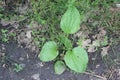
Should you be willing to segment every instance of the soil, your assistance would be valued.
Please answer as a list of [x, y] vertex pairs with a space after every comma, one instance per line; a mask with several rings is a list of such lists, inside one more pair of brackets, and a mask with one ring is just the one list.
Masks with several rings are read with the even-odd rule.
[[[36, 55], [38, 53], [32, 52], [28, 49], [26, 49], [20, 46], [18, 43], [14, 42], [9, 42], [11, 43], [0, 43], [0, 50], [1, 60], [3, 56], [1, 55], [3, 55], [7, 57], [2, 63], [1, 61], [0, 68], [0, 80], [120, 80], [120, 64], [118, 65], [110, 65], [108, 64], [106, 63], [107, 66], [109, 65], [109, 67], [107, 67], [105, 65], [104, 62], [100, 56], [101, 55], [97, 55], [96, 57], [96, 61], [92, 60], [93, 57], [94, 59], [96, 53], [91, 53], [90, 56], [91, 57], [89, 62], [87, 72], [83, 73], [85, 74], [79, 74], [71, 72], [73, 71], [67, 70], [61, 75], [56, 75], [54, 72], [53, 66], [54, 66], [53, 62], [46, 63], [42, 63], [38, 58]], [[118, 55], [120, 51], [120, 45], [116, 45], [114, 48], [114, 49], [116, 53], [117, 54], [113, 54], [112, 50], [111, 52], [110, 50], [110, 55], [114, 55], [112, 58], [113, 59], [117, 59], [115, 55], [116, 55]], [[18, 63], [23, 65], [23, 69], [21, 71], [17, 72], [14, 71], [14, 64], [17, 63]], [[93, 72], [88, 72], [91, 70]]]
[[[9, 35], [11, 33], [16, 33], [16, 37], [12, 37], [16, 39], [13, 39], [9, 37], [11, 36], [6, 36], [10, 38], [10, 41], [5, 43], [2, 43], [4, 42], [0, 40], [0, 80], [120, 80], [120, 42], [116, 43], [118, 44], [114, 46], [110, 46], [110, 49], [107, 55], [104, 57], [101, 56], [101, 47], [98, 51], [94, 52], [90, 52], [88, 53], [89, 57], [89, 61], [87, 69], [85, 73], [80, 73], [82, 74], [75, 73], [67, 68], [67, 69], [64, 73], [60, 75], [56, 75], [54, 71], [54, 61], [46, 63], [41, 62], [39, 58], [38, 59], [39, 50], [34, 44], [33, 38], [31, 36], [33, 35], [29, 35], [29, 31], [31, 33], [32, 30], [35, 29], [40, 30], [42, 29], [40, 25], [36, 25], [36, 23], [33, 24], [34, 29], [28, 28], [29, 25], [25, 22], [26, 18], [22, 22], [21, 20], [17, 22], [18, 21], [11, 21], [5, 22], [1, 23], [2, 19], [0, 19], [0, 30], [2, 29], [6, 29], [9, 31], [5, 34]], [[19, 1], [5, 0], [5, 4], [0, 4], [5, 6], [5, 11], [7, 11], [10, 13], [5, 12], [6, 14], [7, 15], [11, 13], [12, 11], [17, 14], [17, 12], [14, 12], [14, 7], [17, 7], [17, 4], [19, 4]], [[23, 14], [27, 10], [22, 7], [19, 7], [23, 10]], [[42, 39], [41, 37], [45, 36], [43, 33], [42, 35], [38, 35], [40, 39]], [[21, 65], [21, 67], [16, 68], [15, 64]], [[25, 1], [23, 0], [24, 2], [22, 3], [27, 5], [27, 1], [30, 1], [28, 0]], [[100, 37], [102, 37], [95, 33], [95, 35], [91, 35], [91, 37], [94, 36], [95, 38], [96, 34]], [[101, 30], [101, 32], [106, 33], [104, 30]], [[2, 38], [0, 32], [0, 39]], [[113, 38], [117, 36], [115, 36], [111, 35]], [[28, 33], [27, 38], [26, 36], [27, 32]], [[88, 30], [87, 33], [85, 34], [89, 34]], [[97, 31], [92, 31], [94, 32], [99, 32]], [[102, 34], [100, 34], [103, 36], [106, 36]], [[84, 35], [82, 34], [81, 34], [82, 36]], [[6, 3], [6, 7], [5, 5]], [[22, 15], [22, 11], [21, 12]]]

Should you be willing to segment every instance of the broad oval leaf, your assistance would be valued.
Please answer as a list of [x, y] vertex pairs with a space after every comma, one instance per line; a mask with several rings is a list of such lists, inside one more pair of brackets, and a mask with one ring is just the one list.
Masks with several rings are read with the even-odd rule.
[[85, 71], [87, 66], [88, 60], [88, 55], [86, 51], [82, 48], [81, 47], [77, 47], [75, 48], [71, 51], [67, 51], [64, 58], [66, 65], [72, 70], [76, 72], [81, 73]]
[[56, 58], [58, 54], [57, 48], [57, 44], [53, 41], [48, 41], [50, 42], [46, 42], [42, 48], [42, 49], [38, 57], [39, 57], [41, 61], [47, 62], [52, 60]]
[[57, 61], [54, 66], [55, 73], [60, 75], [61, 74], [65, 71], [66, 67], [63, 61]]
[[60, 24], [61, 29], [66, 33], [68, 34], [72, 34], [78, 31], [80, 27], [80, 22], [81, 24], [80, 20], [80, 16], [79, 12], [76, 7], [72, 6], [70, 6], [63, 16], [62, 16]]

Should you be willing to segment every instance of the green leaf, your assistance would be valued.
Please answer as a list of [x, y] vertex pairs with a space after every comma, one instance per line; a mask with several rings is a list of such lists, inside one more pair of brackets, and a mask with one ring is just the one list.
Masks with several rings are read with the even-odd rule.
[[72, 34], [78, 31], [80, 27], [80, 22], [81, 24], [80, 20], [80, 16], [79, 12], [76, 7], [72, 6], [68, 8], [68, 9], [62, 17], [61, 19], [60, 26], [63, 31], [68, 34]]
[[66, 67], [63, 61], [57, 61], [54, 66], [55, 72], [57, 74], [61, 74], [65, 71]]
[[71, 51], [67, 51], [64, 58], [66, 65], [72, 70], [76, 72], [81, 73], [85, 71], [87, 66], [88, 60], [88, 55], [86, 51], [85, 49], [84, 51], [84, 49], [80, 47], [77, 47], [75, 48]]
[[42, 48], [42, 49], [39, 55], [40, 60], [46, 62], [50, 61], [56, 58], [58, 54], [57, 45], [54, 41], [48, 41], [50, 42], [46, 42]]
[[74, 4], [75, 0], [68, 0], [69, 6], [72, 6]]
[[68, 50], [72, 48], [72, 43], [68, 38], [64, 36], [60, 36], [60, 42], [63, 43]]

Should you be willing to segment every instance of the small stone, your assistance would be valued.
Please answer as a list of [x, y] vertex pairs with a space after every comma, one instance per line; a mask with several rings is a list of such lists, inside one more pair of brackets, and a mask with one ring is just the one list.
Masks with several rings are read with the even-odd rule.
[[98, 64], [97, 63], [96, 68], [100, 67], [100, 64]]
[[22, 57], [20, 57], [19, 60], [22, 61], [25, 59]]
[[31, 77], [35, 80], [40, 80], [39, 76], [41, 75], [38, 73], [37, 74], [33, 74]]
[[38, 63], [39, 66], [43, 67], [44, 66], [42, 62]]
[[116, 7], [120, 8], [120, 4], [116, 4]]

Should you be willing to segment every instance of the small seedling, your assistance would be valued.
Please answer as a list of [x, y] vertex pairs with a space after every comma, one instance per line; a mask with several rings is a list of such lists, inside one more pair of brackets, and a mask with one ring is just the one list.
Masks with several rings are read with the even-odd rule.
[[16, 72], [18, 72], [22, 70], [23, 70], [23, 66], [20, 64], [15, 63], [14, 66], [15, 66], [13, 70]]

